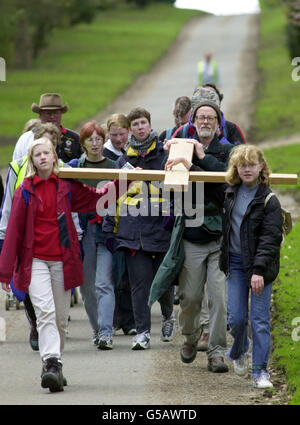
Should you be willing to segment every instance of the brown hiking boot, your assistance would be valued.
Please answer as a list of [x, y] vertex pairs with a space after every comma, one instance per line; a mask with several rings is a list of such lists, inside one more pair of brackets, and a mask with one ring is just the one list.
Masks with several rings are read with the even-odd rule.
[[228, 367], [224, 362], [224, 361], [223, 357], [215, 357], [208, 359], [208, 370], [215, 373], [221, 373], [228, 372]]
[[197, 350], [198, 351], [206, 351], [208, 350], [209, 334], [210, 333], [202, 333], [201, 337], [198, 343]]
[[197, 344], [192, 344], [184, 343], [180, 351], [181, 358], [182, 362], [186, 363], [190, 363], [193, 362], [197, 354]]

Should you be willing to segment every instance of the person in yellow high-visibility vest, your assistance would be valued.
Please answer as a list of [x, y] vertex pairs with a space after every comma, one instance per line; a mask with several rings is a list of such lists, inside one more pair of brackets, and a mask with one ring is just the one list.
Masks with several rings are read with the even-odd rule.
[[216, 85], [220, 85], [220, 81], [218, 67], [216, 61], [212, 60], [212, 53], [208, 52], [206, 52], [204, 56], [205, 60], [197, 62], [197, 84], [201, 85], [203, 84], [212, 83]]

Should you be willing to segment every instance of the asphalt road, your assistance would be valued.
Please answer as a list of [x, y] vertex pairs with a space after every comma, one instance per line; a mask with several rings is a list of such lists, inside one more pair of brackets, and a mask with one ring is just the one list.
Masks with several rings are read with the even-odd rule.
[[[29, 328], [23, 309], [6, 311], [4, 307], [5, 294], [1, 290], [0, 301], [0, 315], [6, 319], [7, 331], [7, 342], [0, 342], [0, 368], [1, 372], [0, 387], [0, 405], [58, 405], [129, 405], [153, 405], [252, 404], [257, 394], [252, 388], [250, 379], [240, 378], [234, 375], [231, 366], [228, 374], [213, 374], [207, 371], [207, 362], [205, 353], [200, 353], [192, 364], [184, 364], [180, 361], [179, 352], [182, 339], [178, 331], [174, 342], [164, 343], [160, 341], [160, 332], [161, 320], [158, 304], [154, 305], [152, 315], [151, 349], [146, 351], [131, 351], [131, 338], [120, 333], [114, 337], [114, 350], [102, 352], [96, 349], [91, 342], [91, 330], [81, 301], [71, 309], [71, 320], [69, 324], [69, 332], [63, 357], [64, 372], [69, 384], [62, 393], [52, 394], [40, 387], [41, 363], [38, 352], [33, 352], [28, 344]], [[191, 96], [196, 82], [196, 63], [208, 49], [219, 63], [224, 96], [223, 109], [226, 113], [233, 101], [241, 74], [242, 61], [250, 39], [253, 35], [254, 16], [243, 15], [230, 17], [210, 17], [194, 20], [185, 28], [170, 51], [153, 69], [148, 75], [143, 76], [105, 111], [101, 111], [97, 117], [103, 121], [112, 112], [128, 112], [133, 106], [143, 106], [151, 112], [153, 128], [159, 131], [173, 124], [172, 107], [175, 98], [182, 95]]]

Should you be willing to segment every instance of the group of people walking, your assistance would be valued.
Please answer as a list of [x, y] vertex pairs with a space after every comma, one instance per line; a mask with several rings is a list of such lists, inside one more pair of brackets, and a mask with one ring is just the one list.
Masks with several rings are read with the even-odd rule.
[[[62, 371], [62, 354], [68, 322], [71, 293], [78, 286], [92, 331], [92, 342], [101, 350], [112, 350], [114, 330], [121, 328], [125, 334], [133, 336], [131, 347], [134, 351], [149, 349], [151, 336], [151, 299], [160, 303], [162, 319], [161, 340], [167, 342], [173, 340], [175, 329], [174, 303], [179, 302], [178, 325], [184, 341], [179, 354], [183, 363], [192, 363], [202, 347], [199, 342], [205, 336], [209, 372], [218, 373], [228, 372], [227, 361], [232, 362], [236, 373], [242, 377], [248, 373], [251, 344], [248, 329], [248, 299], [251, 292], [252, 374], [254, 387], [262, 388], [272, 387], [267, 368], [270, 346], [270, 304], [272, 283], [278, 273], [282, 223], [280, 203], [274, 195], [265, 206], [265, 198], [271, 191], [269, 187], [269, 170], [261, 149], [247, 144], [238, 125], [226, 120], [221, 109], [222, 95], [213, 83], [205, 83], [197, 87], [191, 97], [183, 96], [176, 100], [173, 112], [175, 124], [159, 135], [152, 127], [150, 112], [139, 106], [124, 114], [113, 114], [103, 126], [93, 120], [84, 124], [79, 134], [63, 127], [60, 120], [69, 107], [62, 104], [61, 95], [53, 93], [42, 94], [39, 104], [32, 104], [32, 111], [39, 114], [40, 121], [22, 135], [17, 142], [7, 178], [3, 200], [0, 227], [0, 281], [4, 290], [14, 290], [18, 297], [22, 297], [30, 324], [30, 344], [33, 349], [39, 349], [42, 362], [41, 386], [53, 392], [62, 390], [67, 383]], [[196, 217], [186, 217], [183, 211], [176, 216], [172, 200], [166, 205], [160, 182], [140, 181], [121, 186], [117, 180], [107, 182], [96, 179], [73, 180], [58, 177], [59, 167], [90, 168], [135, 168], [153, 170], [170, 169], [180, 162], [190, 171], [226, 171], [226, 183], [204, 183], [204, 221], [201, 225], [191, 224]], [[187, 139], [193, 144], [194, 153], [191, 163], [184, 157], [167, 159], [173, 137]], [[96, 206], [101, 197], [106, 208], [115, 205], [115, 214], [101, 214]], [[193, 209], [202, 208], [197, 202], [197, 183], [192, 184]], [[228, 325], [234, 340], [232, 347], [227, 351], [226, 333]]]

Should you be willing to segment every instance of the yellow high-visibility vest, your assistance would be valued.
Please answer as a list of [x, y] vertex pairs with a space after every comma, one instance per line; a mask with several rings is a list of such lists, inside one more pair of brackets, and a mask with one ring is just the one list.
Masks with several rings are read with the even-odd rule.
[[[198, 81], [199, 85], [202, 85], [203, 83], [203, 75], [205, 62], [204, 61], [200, 61], [197, 63], [198, 77]], [[211, 63], [213, 72], [214, 83], [217, 84], [218, 82], [217, 63], [214, 61], [209, 62]]]

